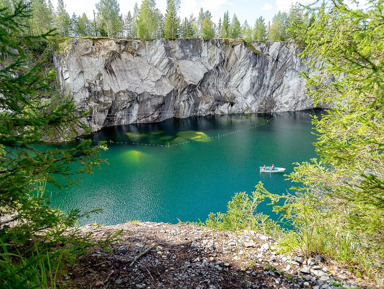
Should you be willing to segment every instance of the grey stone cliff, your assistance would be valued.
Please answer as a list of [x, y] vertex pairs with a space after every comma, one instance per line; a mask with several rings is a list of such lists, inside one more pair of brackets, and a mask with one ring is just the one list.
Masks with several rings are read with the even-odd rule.
[[264, 43], [254, 42], [249, 48], [241, 41], [212, 40], [207, 42], [195, 39], [170, 41], [163, 39], [146, 42], [136, 40], [74, 39], [64, 43], [54, 57], [55, 64], [63, 94], [72, 95], [79, 110], [91, 110], [91, 114], [86, 121], [94, 132], [105, 126], [119, 125], [142, 122], [155, 122], [174, 117], [182, 118], [199, 115], [295, 111], [313, 108], [313, 102], [306, 97], [305, 81], [301, 76], [302, 71], [310, 71], [298, 55], [299, 49], [294, 43]]

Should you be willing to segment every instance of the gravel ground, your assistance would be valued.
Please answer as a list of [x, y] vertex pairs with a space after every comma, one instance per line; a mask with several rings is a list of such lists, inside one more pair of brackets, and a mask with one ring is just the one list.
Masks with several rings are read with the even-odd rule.
[[253, 231], [232, 232], [224, 231], [215, 231], [195, 225], [155, 223], [137, 223], [123, 224], [112, 226], [98, 226], [88, 225], [80, 228], [84, 233], [93, 232], [95, 239], [104, 239], [117, 231], [122, 230], [119, 241], [114, 241], [108, 249], [97, 248], [79, 260], [73, 271], [65, 278], [72, 284], [72, 288], [194, 288], [198, 289], [209, 288], [312, 288], [316, 289], [337, 288], [369, 288], [369, 280], [359, 280], [348, 271], [318, 255], [307, 258], [301, 255], [286, 256], [277, 254], [274, 250], [274, 240], [267, 236], [261, 235]]

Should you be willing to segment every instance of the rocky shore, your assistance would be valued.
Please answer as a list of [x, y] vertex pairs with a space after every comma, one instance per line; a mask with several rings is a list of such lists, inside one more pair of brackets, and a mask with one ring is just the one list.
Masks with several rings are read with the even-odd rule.
[[174, 225], [170, 224], [145, 222], [123, 224], [111, 226], [88, 225], [80, 228], [85, 233], [92, 232], [94, 237], [99, 240], [105, 239], [120, 230], [119, 240], [112, 242], [109, 248], [97, 248], [79, 260], [73, 272], [69, 273], [66, 278], [74, 288], [207, 288], [312, 288], [316, 289], [343, 288], [373, 288], [369, 284], [369, 280], [362, 280], [332, 261], [319, 255], [310, 256], [306, 257], [299, 253], [289, 256], [279, 255], [275, 249], [276, 242], [270, 237], [251, 231], [232, 232], [224, 231], [216, 231], [194, 225], [180, 224]]

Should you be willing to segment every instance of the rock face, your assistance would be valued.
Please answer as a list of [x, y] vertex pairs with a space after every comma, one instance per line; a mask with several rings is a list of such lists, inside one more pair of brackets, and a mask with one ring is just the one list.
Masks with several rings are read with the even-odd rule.
[[295, 111], [313, 108], [313, 102], [306, 97], [305, 81], [301, 76], [302, 71], [309, 72], [309, 68], [298, 58], [299, 49], [294, 43], [253, 43], [248, 47], [241, 41], [212, 40], [207, 42], [195, 39], [170, 41], [165, 39], [143, 42], [137, 40], [75, 39], [61, 44], [60, 48], [56, 53], [54, 59], [63, 94], [72, 95], [79, 110], [93, 111], [86, 121], [94, 132], [105, 126], [119, 125], [142, 122], [155, 122], [174, 117], [182, 118], [199, 115], [242, 113]]

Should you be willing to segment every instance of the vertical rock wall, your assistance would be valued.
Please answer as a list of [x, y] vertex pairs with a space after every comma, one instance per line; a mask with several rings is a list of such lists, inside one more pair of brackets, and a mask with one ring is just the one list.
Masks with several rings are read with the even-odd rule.
[[136, 40], [74, 39], [60, 44], [54, 59], [63, 93], [71, 95], [74, 99], [79, 110], [92, 110], [90, 117], [86, 120], [93, 132], [105, 126], [118, 125], [141, 122], [155, 122], [174, 117], [182, 118], [198, 115], [295, 111], [313, 108], [313, 103], [306, 96], [305, 81], [301, 76], [302, 71], [310, 71], [298, 56], [299, 50], [294, 43], [254, 43], [248, 47], [241, 41], [212, 40], [207, 42], [195, 39], [170, 41], [165, 39], [143, 42]]

